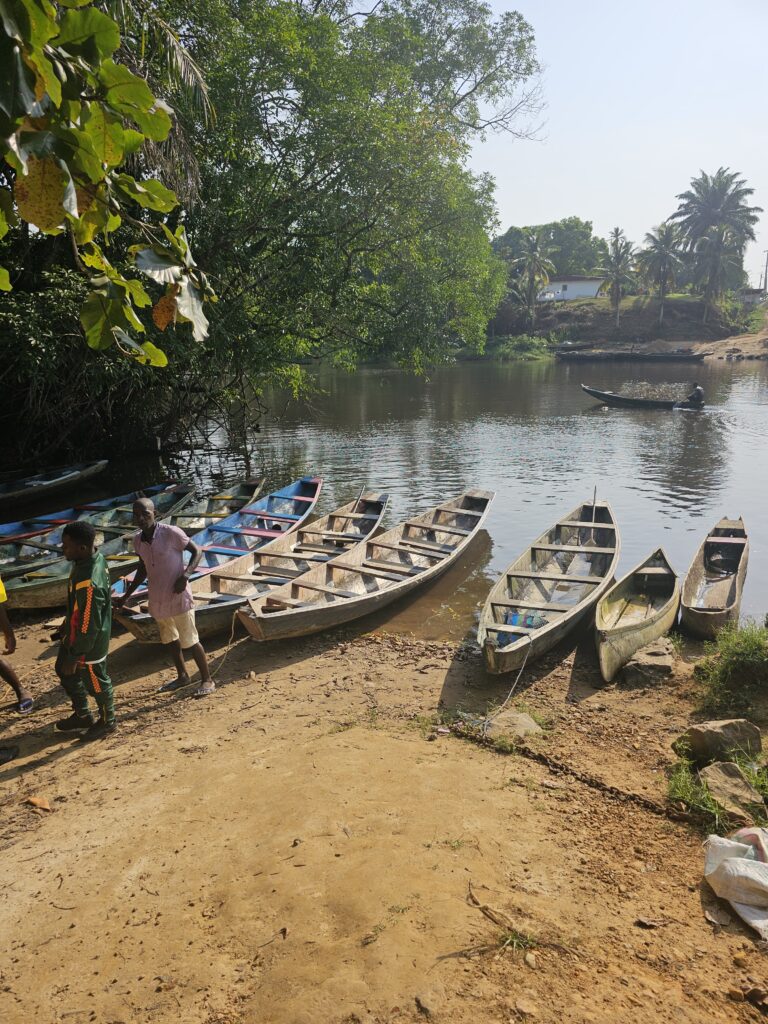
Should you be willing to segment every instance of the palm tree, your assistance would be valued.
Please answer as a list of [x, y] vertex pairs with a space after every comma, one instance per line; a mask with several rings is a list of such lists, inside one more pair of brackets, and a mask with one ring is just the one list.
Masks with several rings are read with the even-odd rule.
[[718, 226], [711, 229], [698, 239], [695, 250], [694, 279], [702, 289], [704, 297], [704, 309], [703, 322], [706, 323], [709, 309], [730, 287], [738, 287], [740, 283], [739, 277], [743, 275], [743, 246], [735, 233], [726, 227]]
[[530, 328], [534, 328], [536, 302], [538, 293], [549, 281], [550, 275], [556, 269], [550, 258], [550, 251], [537, 231], [528, 230], [523, 237], [520, 256], [512, 262], [512, 267], [516, 269], [519, 275], [520, 287], [528, 313]]
[[746, 180], [728, 168], [720, 167], [714, 175], [709, 175], [702, 171], [698, 177], [692, 180], [690, 189], [678, 195], [679, 206], [670, 219], [678, 221], [691, 248], [714, 227], [726, 227], [742, 246], [755, 238], [754, 227], [763, 208], [747, 206], [747, 200], [755, 190], [746, 186]]
[[605, 277], [603, 288], [608, 290], [616, 318], [616, 326], [618, 330], [620, 319], [620, 302], [624, 288], [634, 281], [634, 252], [632, 244], [626, 237], [622, 229], [616, 227], [611, 231], [608, 241], [608, 254], [602, 265], [596, 271]]
[[638, 253], [636, 259], [638, 268], [646, 279], [655, 285], [658, 291], [660, 305], [659, 314], [659, 329], [663, 325], [664, 304], [667, 293], [674, 283], [678, 271], [683, 263], [680, 234], [680, 229], [675, 225], [665, 221], [654, 232], [648, 232], [645, 236], [645, 248]]

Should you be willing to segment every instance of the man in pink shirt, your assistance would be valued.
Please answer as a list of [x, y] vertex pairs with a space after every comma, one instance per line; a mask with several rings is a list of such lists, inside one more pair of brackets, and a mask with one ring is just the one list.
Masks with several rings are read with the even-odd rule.
[[[134, 548], [141, 562], [124, 594], [114, 602], [119, 608], [143, 582], [147, 579], [149, 612], [156, 619], [162, 643], [169, 647], [177, 672], [177, 678], [161, 687], [161, 692], [171, 691], [190, 685], [191, 680], [185, 665], [183, 651], [188, 651], [192, 656], [200, 672], [201, 682], [193, 696], [202, 697], [213, 693], [215, 689], [204, 650], [195, 627], [194, 604], [188, 580], [201, 560], [202, 550], [178, 527], [157, 522], [153, 501], [142, 497], [133, 504], [133, 521], [140, 529], [134, 536]], [[183, 553], [187, 549], [191, 556], [188, 566], [184, 566]]]

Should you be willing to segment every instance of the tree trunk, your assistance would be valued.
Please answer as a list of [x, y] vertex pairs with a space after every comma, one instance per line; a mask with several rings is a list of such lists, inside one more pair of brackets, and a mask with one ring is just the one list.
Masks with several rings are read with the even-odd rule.
[[659, 296], [660, 300], [659, 325], [659, 329], [661, 329], [663, 325], [664, 305], [666, 293], [666, 290], [663, 284], [661, 284]]

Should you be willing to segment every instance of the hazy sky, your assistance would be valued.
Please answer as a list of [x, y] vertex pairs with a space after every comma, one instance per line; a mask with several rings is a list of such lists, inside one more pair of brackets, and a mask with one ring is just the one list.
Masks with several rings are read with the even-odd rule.
[[755, 192], [751, 202], [766, 209], [756, 230], [757, 242], [748, 248], [746, 264], [753, 286], [757, 286], [768, 246], [768, 0], [580, 0], [490, 0], [493, 11], [518, 10], [533, 26], [544, 71], [542, 81], [545, 104], [541, 141], [518, 141], [502, 134], [476, 146], [471, 163], [474, 170], [491, 172], [497, 181], [497, 203], [502, 227], [542, 223], [574, 215], [593, 222], [595, 233], [604, 236], [618, 224], [635, 243], [676, 208], [676, 197], [702, 168], [710, 174], [722, 165], [741, 172]]

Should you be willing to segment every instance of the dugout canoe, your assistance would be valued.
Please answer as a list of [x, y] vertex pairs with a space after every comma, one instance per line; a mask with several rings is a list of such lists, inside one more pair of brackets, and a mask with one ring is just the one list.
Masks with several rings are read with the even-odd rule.
[[[273, 540], [298, 529], [312, 512], [321, 492], [323, 481], [321, 477], [305, 476], [280, 489], [257, 500], [222, 520], [217, 520], [202, 530], [192, 535], [190, 539], [202, 549], [202, 560], [190, 578], [194, 582], [240, 557], [249, 554]], [[126, 575], [113, 586], [113, 596], [120, 597], [132, 577]], [[136, 589], [133, 597], [146, 599], [146, 583]]]
[[663, 549], [659, 548], [610, 588], [597, 605], [595, 613], [595, 633], [601, 674], [606, 682], [611, 682], [619, 670], [638, 650], [662, 636], [673, 626], [677, 618], [680, 600], [680, 586], [679, 581]]
[[573, 362], [594, 362], [598, 361], [619, 362], [678, 362], [697, 363], [702, 362], [707, 355], [711, 355], [711, 352], [693, 352], [689, 350], [673, 352], [654, 351], [656, 352], [621, 350], [602, 350], [578, 351], [570, 350], [557, 350], [555, 354], [558, 360]]
[[25, 477], [17, 477], [0, 483], [0, 507], [24, 500], [35, 499], [56, 490], [74, 485], [101, 472], [108, 465], [108, 459], [77, 464]]
[[[62, 559], [62, 532], [69, 521], [89, 522], [96, 530], [96, 542], [98, 547], [134, 532], [131, 503], [113, 508], [93, 511], [84, 506], [82, 513], [58, 526], [52, 526], [50, 521], [36, 533], [29, 533], [20, 538], [3, 539], [0, 545], [0, 575], [7, 581], [13, 578], [37, 571]], [[143, 495], [152, 498], [160, 517], [165, 518], [187, 507], [194, 497], [192, 486], [172, 484], [161, 490], [155, 489], [154, 493]]]
[[[172, 523], [185, 531], [190, 537], [212, 525], [218, 520], [223, 520], [255, 501], [263, 489], [265, 482], [265, 478], [246, 480], [228, 487], [216, 494], [192, 501], [181, 510], [175, 511], [172, 517]], [[132, 533], [135, 530], [131, 520]]]
[[327, 562], [274, 590], [270, 595], [249, 600], [236, 614], [253, 639], [261, 641], [303, 636], [346, 623], [376, 611], [435, 579], [452, 566], [483, 527], [494, 493], [482, 490], [468, 490], [378, 536], [357, 544], [342, 556]]
[[[196, 629], [201, 639], [232, 628], [234, 613], [250, 599], [265, 596], [288, 581], [301, 576], [319, 563], [343, 556], [349, 548], [374, 534], [379, 528], [389, 500], [388, 494], [367, 492], [322, 518], [267, 543], [255, 552], [237, 557], [221, 568], [199, 577], [190, 584], [195, 604]], [[145, 595], [133, 595], [123, 609], [114, 612], [114, 617], [141, 643], [160, 643], [160, 637], [155, 620], [149, 615]]]
[[502, 573], [490, 592], [481, 613], [478, 629], [478, 643], [482, 649], [487, 670], [496, 675], [530, 664], [560, 641], [587, 616], [612, 584], [620, 552], [620, 536], [610, 505], [604, 501], [582, 503], [546, 531]]
[[604, 405], [622, 408], [681, 410], [698, 410], [704, 407], [703, 403], [698, 405], [683, 401], [638, 398], [620, 395], [610, 391], [604, 391], [581, 384], [582, 390]]
[[749, 542], [742, 518], [735, 520], [723, 518], [712, 529], [696, 552], [683, 583], [681, 603], [681, 624], [686, 631], [697, 637], [711, 639], [728, 623], [738, 623], [744, 581], [748, 566]]
[[19, 521], [11, 521], [0, 524], [0, 543], [10, 540], [16, 540], [64, 525], [69, 522], [90, 517], [119, 508], [130, 508], [137, 498], [154, 496], [174, 487], [185, 486], [173, 481], [166, 481], [161, 483], [123, 494], [32, 517]]

